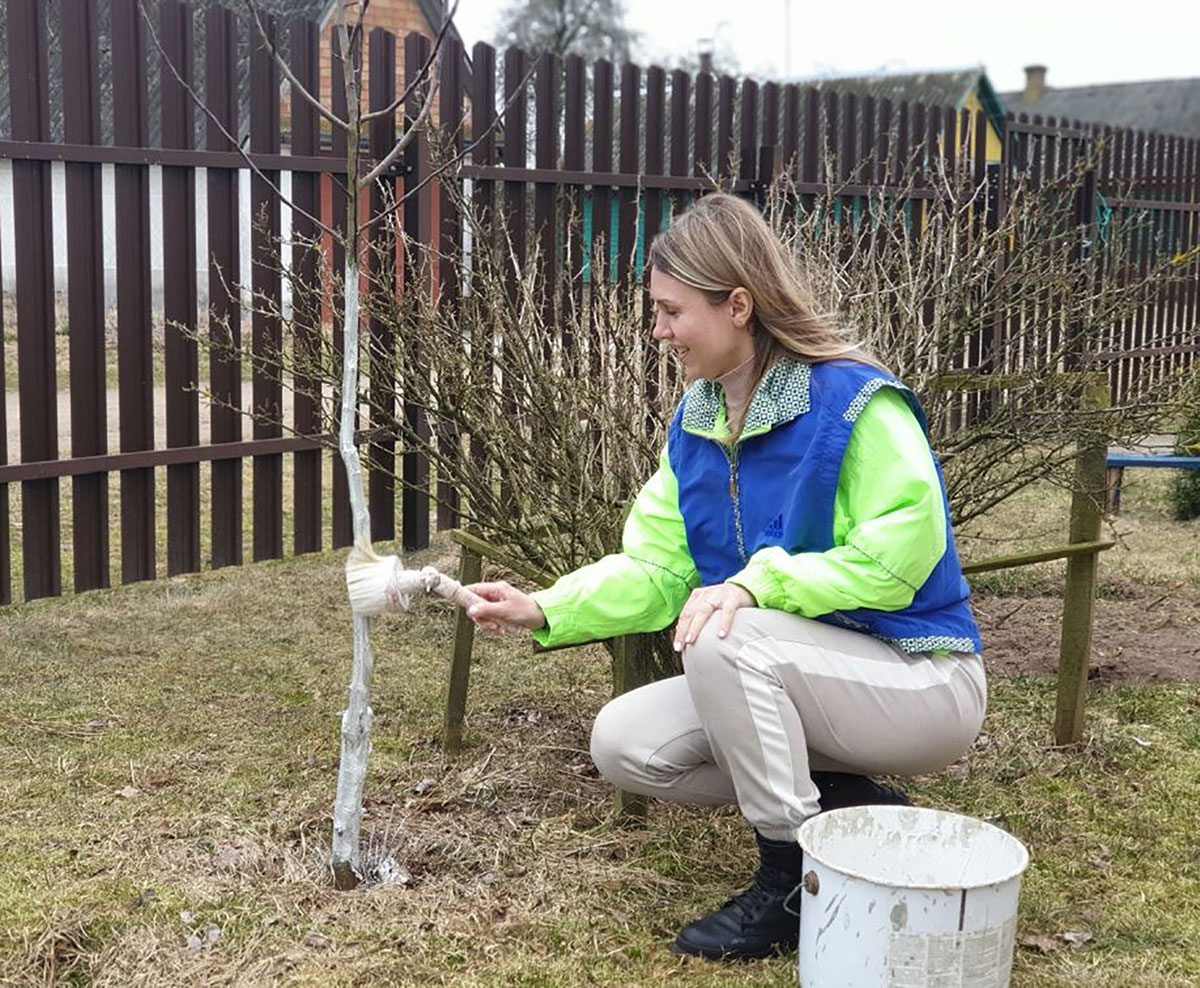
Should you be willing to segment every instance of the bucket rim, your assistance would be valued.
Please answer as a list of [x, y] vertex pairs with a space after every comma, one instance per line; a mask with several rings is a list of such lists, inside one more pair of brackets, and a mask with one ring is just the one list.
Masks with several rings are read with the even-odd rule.
[[[1031, 859], [1029, 851], [1023, 841], [998, 826], [976, 817], [925, 807], [879, 805], [848, 807], [827, 811], [805, 821], [798, 830], [797, 840], [805, 856], [809, 856], [825, 867], [838, 874], [888, 888], [908, 889], [927, 891], [960, 891], [987, 888], [1004, 884], [1020, 877], [1027, 869]], [[820, 854], [809, 849], [805, 837], [806, 830], [810, 833], [819, 826], [828, 826], [828, 818], [839, 815], [846, 816], [873, 810], [914, 813], [967, 821], [994, 832], [1015, 843], [1020, 852], [1017, 866], [1006, 873], [983, 881], [944, 883], [905, 881], [872, 875], [864, 871], [832, 863]]]

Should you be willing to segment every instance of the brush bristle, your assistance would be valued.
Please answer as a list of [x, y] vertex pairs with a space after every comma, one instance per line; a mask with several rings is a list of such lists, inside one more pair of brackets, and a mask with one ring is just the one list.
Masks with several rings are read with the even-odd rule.
[[373, 552], [356, 548], [351, 551], [346, 564], [347, 589], [352, 610], [360, 615], [374, 615], [401, 608], [408, 608], [409, 600], [407, 594], [399, 594], [394, 585], [395, 577], [400, 568], [400, 561], [395, 555], [379, 556]]

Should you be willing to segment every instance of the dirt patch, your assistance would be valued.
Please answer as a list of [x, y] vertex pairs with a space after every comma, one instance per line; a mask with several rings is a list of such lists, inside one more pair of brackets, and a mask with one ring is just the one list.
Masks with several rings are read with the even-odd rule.
[[[1191, 587], [1171, 587], [1124, 583], [1113, 588], [1095, 603], [1090, 678], [1102, 682], [1125, 683], [1169, 680], [1200, 682], [1200, 592]], [[1015, 596], [980, 593], [973, 596], [974, 610], [981, 629], [988, 671], [998, 675], [1053, 674], [1057, 670], [1062, 609], [1061, 598], [1049, 595]]]

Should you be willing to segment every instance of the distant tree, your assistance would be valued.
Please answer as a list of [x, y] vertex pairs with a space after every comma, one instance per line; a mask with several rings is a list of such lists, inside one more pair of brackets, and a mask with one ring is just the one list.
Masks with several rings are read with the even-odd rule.
[[655, 61], [668, 69], [682, 69], [694, 75], [700, 71], [706, 70], [718, 75], [741, 75], [740, 63], [732, 46], [725, 37], [712, 38], [700, 38], [692, 49], [667, 55]]
[[588, 59], [606, 58], [617, 63], [629, 60], [639, 35], [626, 25], [626, 14], [623, 0], [511, 0], [500, 14], [496, 38], [499, 46], [516, 46], [535, 52], [549, 51], [560, 57], [576, 53]]

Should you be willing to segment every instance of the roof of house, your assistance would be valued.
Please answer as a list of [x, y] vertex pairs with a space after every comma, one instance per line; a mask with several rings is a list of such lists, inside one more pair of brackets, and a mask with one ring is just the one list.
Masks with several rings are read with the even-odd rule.
[[1037, 102], [1025, 103], [1021, 91], [998, 94], [1008, 109], [1014, 112], [1099, 123], [1191, 137], [1200, 137], [1200, 77], [1058, 88], [1046, 88]]
[[1004, 110], [982, 66], [956, 69], [915, 72], [884, 72], [854, 76], [840, 76], [801, 80], [807, 86], [839, 92], [849, 92], [861, 97], [870, 96], [875, 98], [961, 108], [972, 91], [977, 94], [995, 129], [999, 131], [1003, 129]]
[[[62, 74], [57, 70], [61, 60], [59, 0], [49, 0], [46, 4], [49, 77], [50, 140], [63, 141]], [[287, 24], [296, 19], [313, 20], [323, 27], [338, 0], [254, 0], [260, 11], [276, 18], [279, 28], [278, 41], [280, 50], [286, 59], [289, 46]], [[112, 143], [112, 104], [108, 4], [102, 1], [98, 34], [101, 86], [101, 143]], [[148, 143], [154, 147], [161, 142], [160, 86], [156, 84], [160, 61], [152, 39], [145, 35], [149, 88], [147, 105]], [[238, 50], [239, 138], [246, 138], [249, 126], [249, 30], [238, 31]], [[0, 53], [0, 139], [10, 138], [8, 64], [6, 51]], [[231, 7], [239, 16], [245, 16], [245, 6], [235, 0], [188, 0], [195, 15], [194, 28], [198, 44], [203, 36], [203, 13], [215, 6]], [[440, 25], [443, 12], [439, 0], [415, 0], [430, 25]], [[194, 65], [194, 87], [203, 93], [203, 55], [198, 51]], [[194, 114], [198, 145], [202, 146], [208, 119], [198, 109]], [[7, 5], [0, 3], [0, 38], [5, 34]], [[463, 40], [452, 23], [446, 34], [456, 40]], [[157, 7], [156, 0], [146, 0], [149, 7]]]

